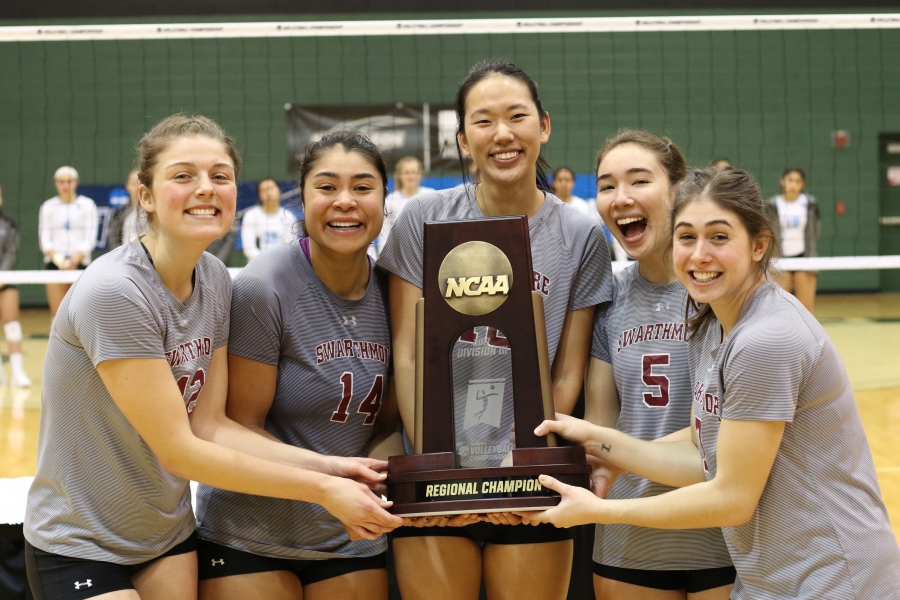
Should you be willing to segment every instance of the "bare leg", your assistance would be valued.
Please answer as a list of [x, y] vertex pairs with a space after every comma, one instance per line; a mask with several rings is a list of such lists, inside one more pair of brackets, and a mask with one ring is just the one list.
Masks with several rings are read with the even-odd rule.
[[786, 291], [790, 293], [793, 291], [793, 278], [794, 272], [781, 272], [777, 279], [777, 283]]
[[162, 558], [155, 561], [135, 575], [132, 580], [141, 600], [196, 600], [198, 580], [197, 569], [197, 552], [191, 552]]
[[303, 591], [298, 579], [293, 573], [286, 571], [272, 571], [267, 572], [239, 575], [210, 579], [200, 582], [200, 600], [303, 600]]
[[733, 584], [728, 585], [703, 591], [704, 592], [691, 593], [687, 595], [688, 600], [729, 600]]
[[799, 271], [794, 274], [794, 279], [795, 295], [798, 299], [810, 313], [814, 313], [814, 307], [816, 291], [817, 273], [813, 272], [801, 272]]
[[[18, 321], [19, 317], [19, 293], [17, 288], [6, 288], [0, 292], [0, 321], [4, 325], [11, 322]], [[21, 353], [21, 341], [13, 342], [7, 340], [10, 353]]]
[[398, 583], [403, 600], [477, 600], [479, 595], [482, 570], [482, 554], [478, 544], [471, 539], [460, 537], [425, 536], [397, 538], [393, 543]]
[[660, 590], [636, 585], [594, 575], [593, 578], [595, 595], [597, 600], [686, 600], [687, 594], [682, 590]]
[[487, 544], [484, 550], [484, 575], [488, 598], [492, 600], [517, 600], [523, 598], [539, 598], [543, 600], [564, 600], [567, 595], [572, 566], [573, 544], [571, 540], [525, 544]]
[[46, 291], [52, 320], [55, 316], [61, 303], [71, 284], [48, 284], [46, 286]]
[[349, 600], [388, 600], [388, 578], [386, 569], [371, 569], [369, 570], [359, 571], [328, 579], [304, 586], [303, 592], [305, 600], [330, 600], [334, 599]]

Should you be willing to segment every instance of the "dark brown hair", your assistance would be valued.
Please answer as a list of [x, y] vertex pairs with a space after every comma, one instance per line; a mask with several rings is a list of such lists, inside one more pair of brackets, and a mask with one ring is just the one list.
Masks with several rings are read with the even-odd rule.
[[[778, 239], [773, 235], [771, 222], [758, 184], [750, 174], [743, 170], [734, 168], [722, 170], [711, 167], [691, 170], [677, 187], [671, 215], [671, 225], [673, 229], [679, 213], [692, 203], [701, 199], [708, 199], [717, 206], [736, 215], [752, 240], [769, 239], [765, 253], [757, 265], [763, 277], [768, 277], [773, 271], [772, 260], [778, 250]], [[715, 317], [709, 304], [700, 304], [689, 298], [686, 309], [686, 320], [689, 339], [704, 329]]]
[[[539, 118], [542, 122], [546, 114], [538, 94], [536, 82], [520, 68], [512, 62], [505, 60], [486, 60], [475, 64], [461, 83], [458, 89], [455, 105], [458, 125], [457, 133], [465, 133], [465, 106], [468, 94], [474, 86], [491, 75], [503, 75], [518, 80], [526, 86], [538, 112]], [[546, 192], [552, 191], [547, 175], [552, 169], [543, 156], [539, 154], [536, 165], [536, 184], [539, 189]], [[468, 180], [468, 172], [457, 136], [457, 147], [460, 166], [464, 182]]]
[[609, 137], [598, 152], [595, 168], [595, 175], [600, 164], [607, 154], [617, 147], [624, 144], [634, 144], [652, 153], [666, 172], [671, 185], [674, 186], [683, 179], [687, 172], [687, 165], [683, 154], [677, 146], [667, 137], [661, 137], [646, 131], [627, 128], [623, 128], [618, 131], [616, 135]]

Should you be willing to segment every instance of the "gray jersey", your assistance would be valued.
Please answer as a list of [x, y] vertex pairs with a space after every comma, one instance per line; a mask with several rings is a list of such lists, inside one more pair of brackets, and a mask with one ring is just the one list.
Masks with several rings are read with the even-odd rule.
[[[390, 335], [384, 300], [373, 272], [363, 298], [349, 301], [332, 292], [319, 280], [297, 241], [261, 252], [235, 279], [229, 353], [278, 367], [276, 393], [265, 423], [266, 430], [282, 442], [330, 456], [367, 456], [375, 419], [385, 394], [390, 360]], [[386, 539], [350, 541], [341, 523], [318, 504], [233, 493], [201, 485], [198, 491], [198, 532], [203, 538], [244, 551], [267, 556], [296, 559], [319, 559], [376, 555], [386, 550]]]
[[731, 598], [836, 598], [877, 599], [900, 598], [900, 554], [880, 492], [870, 452], [847, 374], [838, 352], [818, 322], [796, 300], [771, 282], [764, 282], [745, 303], [735, 326], [724, 341], [717, 321], [689, 343], [695, 425], [707, 481], [715, 478], [717, 441], [721, 419], [786, 422], [783, 438], [761, 497], [750, 521], [737, 527], [723, 527], [723, 533], [739, 576]]
[[[45, 360], [37, 472], [29, 493], [24, 532], [30, 543], [46, 552], [120, 564], [134, 564], [153, 559], [186, 539], [194, 529], [188, 481], [167, 472], [114, 402], [95, 368], [100, 362], [123, 358], [165, 358], [183, 394], [187, 413], [192, 411], [203, 386], [213, 351], [227, 344], [232, 281], [222, 263], [207, 253], [202, 255], [195, 268], [195, 290], [184, 305], [163, 285], [142, 245], [138, 241], [103, 255], [88, 268], [65, 297], [54, 320]], [[146, 402], [154, 402], [154, 394], [149, 390]]]
[[[555, 357], [566, 313], [609, 301], [612, 293], [611, 270], [606, 244], [600, 229], [590, 218], [567, 206], [554, 195], [547, 193], [543, 204], [529, 222], [533, 275], [532, 288], [543, 295], [548, 343], [551, 365]], [[510, 427], [513, 422], [510, 349], [503, 333], [494, 328], [481, 326], [465, 333], [452, 349], [456, 446], [461, 466], [470, 467], [498, 466], [513, 447], [509, 441]], [[378, 262], [380, 266], [418, 287], [422, 288], [423, 226], [425, 222], [485, 218], [475, 199], [473, 186], [460, 187], [419, 195], [409, 201], [397, 221]]]
[[[592, 356], [612, 364], [621, 407], [616, 429], [643, 440], [654, 440], [687, 427], [690, 423], [691, 387], [684, 319], [687, 292], [677, 280], [664, 286], [652, 284], [641, 277], [637, 263], [633, 263], [615, 277], [613, 302], [609, 308], [597, 313], [592, 344]], [[597, 525], [593, 558], [596, 563], [620, 568], [654, 570], [706, 569], [732, 565], [720, 528], [684, 530], [663, 530], [624, 525]], [[626, 472], [617, 479], [607, 495], [611, 499], [639, 498], [658, 495], [673, 489]]]

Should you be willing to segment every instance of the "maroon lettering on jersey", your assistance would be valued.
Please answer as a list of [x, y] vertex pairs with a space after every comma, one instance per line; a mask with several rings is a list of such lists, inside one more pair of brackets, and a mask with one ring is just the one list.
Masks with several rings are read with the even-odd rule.
[[620, 352], [625, 348], [631, 345], [643, 342], [657, 340], [686, 342], [684, 332], [684, 323], [652, 323], [631, 328], [622, 332], [619, 336], [617, 344], [616, 353]]
[[334, 360], [345, 358], [358, 358], [364, 360], [371, 360], [388, 364], [390, 353], [387, 347], [379, 343], [346, 339], [339, 339], [325, 342], [316, 346], [315, 353], [317, 365]]
[[533, 284], [534, 290], [540, 293], [545, 297], [549, 297], [549, 291], [550, 279], [541, 273], [533, 270]]
[[699, 409], [706, 413], [721, 419], [720, 403], [720, 399], [718, 395], [705, 392], [705, 384], [702, 382], [695, 382], [693, 389], [693, 398]]
[[201, 357], [211, 355], [211, 339], [207, 337], [195, 339], [179, 345], [175, 348], [165, 353], [166, 359], [170, 367], [176, 367]]

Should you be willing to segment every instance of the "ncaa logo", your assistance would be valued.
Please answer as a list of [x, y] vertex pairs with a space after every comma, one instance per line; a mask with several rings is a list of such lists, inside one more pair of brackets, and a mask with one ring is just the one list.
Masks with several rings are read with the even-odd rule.
[[447, 253], [442, 262], [438, 274], [439, 289], [446, 302], [457, 312], [472, 316], [485, 315], [497, 309], [506, 301], [513, 284], [512, 264], [502, 250], [492, 244], [481, 241], [470, 241], [457, 246]]

